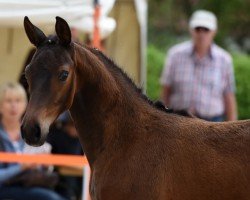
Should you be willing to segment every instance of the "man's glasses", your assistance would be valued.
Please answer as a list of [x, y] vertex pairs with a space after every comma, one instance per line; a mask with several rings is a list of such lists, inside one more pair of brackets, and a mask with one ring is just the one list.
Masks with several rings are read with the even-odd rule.
[[209, 32], [210, 30], [208, 28], [202, 27], [196, 27], [194, 30], [197, 32]]

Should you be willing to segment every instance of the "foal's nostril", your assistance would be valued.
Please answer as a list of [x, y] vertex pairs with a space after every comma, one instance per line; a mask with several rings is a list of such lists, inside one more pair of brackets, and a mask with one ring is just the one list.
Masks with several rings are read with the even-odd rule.
[[37, 143], [40, 141], [41, 137], [41, 130], [39, 125], [37, 124], [34, 125], [34, 131], [33, 129], [34, 133], [34, 142]]
[[41, 141], [40, 141], [42, 136], [40, 126], [37, 124], [32, 125], [34, 126], [26, 126], [28, 127], [21, 126], [21, 135], [24, 141], [31, 145], [37, 145], [41, 143]]

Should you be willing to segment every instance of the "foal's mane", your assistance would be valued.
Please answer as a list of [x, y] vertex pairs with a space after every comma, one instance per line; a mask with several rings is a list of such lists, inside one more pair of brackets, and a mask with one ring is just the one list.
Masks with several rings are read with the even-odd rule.
[[132, 79], [119, 67], [117, 65], [113, 60], [105, 55], [99, 50], [98, 49], [89, 47], [84, 45], [84, 48], [88, 49], [91, 52], [98, 57], [107, 68], [109, 68], [111, 67], [114, 71], [119, 73], [127, 82], [136, 92], [140, 97], [151, 105], [154, 105], [153, 101], [150, 100], [146, 95], [142, 93], [142, 89], [136, 86], [136, 85]]
[[95, 48], [87, 47], [89, 46], [84, 45], [83, 48], [85, 48], [98, 57], [107, 68], [110, 67], [115, 71], [119, 73], [124, 77], [127, 82], [135, 91], [141, 98], [141, 99], [145, 101], [150, 105], [156, 109], [162, 111], [166, 113], [171, 113], [183, 116], [189, 117], [193, 117], [192, 115], [185, 111], [176, 111], [172, 109], [165, 107], [163, 103], [159, 101], [154, 102], [148, 98], [144, 93], [143, 95], [142, 89], [136, 86], [136, 85], [133, 81], [121, 68], [116, 65], [114, 61], [105, 55], [99, 50]]

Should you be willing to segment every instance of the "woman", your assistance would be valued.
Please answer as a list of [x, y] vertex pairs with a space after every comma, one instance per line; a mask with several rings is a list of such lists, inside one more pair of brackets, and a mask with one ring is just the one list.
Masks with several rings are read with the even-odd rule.
[[[23, 151], [24, 147], [24, 143], [20, 136], [20, 132], [21, 118], [25, 110], [27, 102], [27, 97], [25, 91], [22, 86], [16, 83], [6, 83], [0, 87], [0, 151], [13, 152], [19, 153]], [[32, 187], [14, 186], [6, 184], [9, 180], [25, 170], [35, 168], [35, 165], [25, 164], [22, 165], [18, 164], [12, 164], [0, 163], [0, 199], [22, 200], [24, 199], [49, 200], [64, 200], [63, 198], [53, 191], [49, 189], [40, 187]]]

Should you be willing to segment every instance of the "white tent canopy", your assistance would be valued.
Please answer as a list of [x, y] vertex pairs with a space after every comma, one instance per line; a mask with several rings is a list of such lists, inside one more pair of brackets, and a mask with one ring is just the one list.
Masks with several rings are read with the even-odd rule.
[[[54, 23], [53, 17], [58, 15], [64, 18], [70, 22], [76, 21], [86, 16], [93, 16], [94, 10], [93, 1], [91, 0], [41, 0], [21, 0], [23, 1], [17, 0], [0, 0], [0, 25], [14, 26], [18, 26], [22, 25], [22, 20], [24, 16], [28, 16], [32, 18], [36, 24], [40, 25], [41, 24], [47, 24]], [[101, 7], [101, 16], [107, 16], [114, 4], [115, 0], [100, 0], [99, 3]]]
[[[92, 0], [46, 0], [7, 0], [0, 0], [0, 26], [9, 27], [23, 27], [23, 20], [24, 16], [28, 16], [34, 24], [39, 25], [54, 25], [55, 21], [55, 16], [59, 16], [62, 17], [68, 21], [70, 25], [75, 27], [84, 32], [91, 33], [93, 29], [93, 22], [94, 6]], [[108, 36], [114, 29], [116, 25], [114, 19], [107, 17], [114, 4], [115, 0], [100, 0], [99, 3], [101, 7], [101, 14], [99, 22], [99, 26], [101, 31], [101, 35], [104, 37]]]
[[[93, 17], [94, 11], [94, 0], [0, 0], [0, 42], [2, 46], [0, 49], [0, 58], [2, 61], [0, 64], [0, 83], [9, 80], [17, 79], [16, 78], [30, 47], [30, 43], [28, 41], [23, 29], [23, 22], [24, 16], [28, 16], [32, 23], [42, 28], [42, 30], [50, 32], [54, 30], [55, 17], [59, 16], [67, 20], [70, 26], [75, 27], [85, 33], [92, 34], [94, 29]], [[131, 55], [131, 49], [136, 49], [130, 45], [140, 44], [136, 54], [139, 60], [132, 62], [135, 64], [128, 64], [132, 68], [140, 68], [130, 74], [141, 86], [145, 86], [146, 80], [146, 66], [145, 62], [146, 38], [147, 0], [98, 0], [101, 8], [101, 15], [99, 21], [100, 34], [102, 39], [108, 37], [115, 30], [117, 32], [109, 37], [109, 52], [114, 52], [108, 55], [112, 57], [122, 66], [127, 67], [127, 58], [130, 53]], [[117, 15], [110, 17], [108, 16], [111, 10], [115, 10], [115, 6], [124, 7], [122, 17]], [[132, 39], [132, 32], [139, 31], [136, 35], [137, 39]], [[130, 14], [132, 21], [126, 20]], [[122, 53], [122, 59], [117, 58]], [[112, 43], [110, 42], [110, 38], [114, 38]], [[136, 18], [132, 17], [134, 12]], [[119, 13], [118, 9], [115, 13]], [[126, 42], [122, 42], [122, 40], [126, 40]]]

